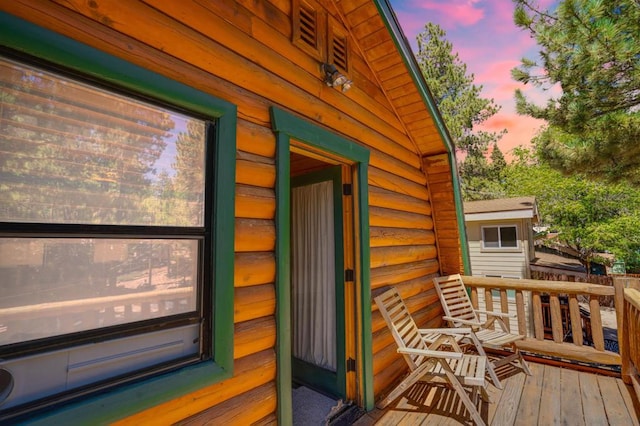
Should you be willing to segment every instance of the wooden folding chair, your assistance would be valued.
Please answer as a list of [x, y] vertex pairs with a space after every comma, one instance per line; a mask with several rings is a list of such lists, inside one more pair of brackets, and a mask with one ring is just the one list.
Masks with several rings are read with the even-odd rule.
[[[477, 408], [478, 396], [488, 402], [485, 375], [488, 362], [486, 356], [463, 354], [457, 342], [471, 330], [459, 329], [418, 329], [396, 288], [391, 288], [374, 299], [398, 347], [397, 351], [402, 354], [410, 369], [410, 374], [385, 397], [377, 406], [382, 409], [397, 398], [418, 381], [449, 384], [455, 391], [477, 425], [486, 425]], [[456, 352], [439, 350], [446, 346], [450, 347]], [[470, 396], [465, 388], [470, 388]]]
[[[510, 332], [503, 319], [515, 316], [505, 313], [482, 311], [474, 309], [461, 276], [457, 274], [449, 276], [433, 278], [434, 285], [443, 307], [445, 313], [443, 317], [453, 329], [460, 327], [470, 327], [473, 331], [470, 336], [480, 355], [486, 355], [482, 347], [494, 349], [500, 349], [509, 348], [514, 354], [498, 359], [488, 365], [490, 377], [496, 387], [502, 388], [495, 369], [503, 365], [518, 361], [522, 370], [529, 376], [531, 373], [515, 342], [524, 338], [524, 336]], [[487, 316], [487, 322], [481, 322], [478, 316], [479, 312]], [[494, 324], [499, 324], [499, 328], [495, 329]]]

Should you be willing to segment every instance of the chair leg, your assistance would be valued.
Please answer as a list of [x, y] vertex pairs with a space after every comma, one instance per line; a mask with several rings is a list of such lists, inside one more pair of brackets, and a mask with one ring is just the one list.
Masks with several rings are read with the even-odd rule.
[[519, 349], [517, 347], [515, 343], [513, 343], [513, 349], [518, 355], [519, 361], [521, 365], [522, 370], [528, 375], [531, 376], [532, 374], [528, 366], [528, 365]]
[[[502, 390], [503, 388], [500, 381], [497, 376], [493, 364], [487, 360], [486, 367], [492, 382], [496, 388]], [[471, 332], [470, 337], [474, 345], [476, 348], [476, 350], [480, 356], [485, 356], [486, 358], [486, 353], [483, 348], [482, 345], [475, 334]]]
[[488, 393], [486, 389], [486, 385], [481, 387], [481, 396], [482, 400], [488, 403], [491, 403], [491, 400]]
[[476, 407], [468, 396], [466, 391], [462, 385], [456, 377], [447, 363], [441, 360], [440, 361], [441, 364], [449, 382], [452, 386], [458, 395], [465, 406], [475, 424], [479, 426], [486, 426], [485, 422], [482, 418]]
[[428, 377], [430, 376], [424, 372], [429, 369], [427, 369], [429, 363], [425, 362], [415, 370], [413, 371], [382, 400], [376, 405], [378, 409], [383, 409], [401, 395], [414, 384], [422, 378], [424, 377]]

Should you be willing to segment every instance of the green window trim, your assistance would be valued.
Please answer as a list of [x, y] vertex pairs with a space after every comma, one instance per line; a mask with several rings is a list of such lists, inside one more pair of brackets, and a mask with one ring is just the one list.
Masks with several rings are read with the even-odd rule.
[[355, 255], [360, 257], [361, 273], [361, 326], [360, 333], [362, 384], [364, 408], [371, 411], [374, 406], [373, 381], [373, 360], [372, 349], [370, 268], [368, 178], [369, 150], [336, 134], [278, 108], [271, 107], [272, 128], [276, 135], [276, 256], [277, 344], [278, 419], [281, 424], [292, 424], [291, 371], [291, 331], [290, 308], [291, 304], [290, 281], [290, 140], [295, 139], [329, 153], [338, 155], [355, 162], [357, 169], [357, 177], [359, 218], [360, 252]]
[[29, 414], [29, 424], [99, 424], [112, 422], [233, 376], [233, 331], [234, 220], [236, 136], [237, 111], [236, 106], [205, 93], [25, 21], [9, 14], [0, 12], [0, 46], [30, 55], [149, 97], [210, 117], [217, 119], [214, 173], [213, 226], [213, 258], [211, 264], [213, 271], [213, 360], [201, 362], [169, 372], [114, 387], [107, 392], [88, 395]]

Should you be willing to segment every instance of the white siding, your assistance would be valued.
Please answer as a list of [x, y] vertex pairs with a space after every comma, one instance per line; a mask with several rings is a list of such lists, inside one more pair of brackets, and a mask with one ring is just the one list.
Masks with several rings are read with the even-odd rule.
[[[523, 291], [526, 331], [519, 329], [517, 317], [517, 310], [514, 296], [508, 298], [508, 312], [514, 316], [510, 321], [509, 327], [511, 332], [516, 332], [530, 337], [534, 336], [531, 304], [531, 291]], [[486, 310], [485, 297], [483, 289], [479, 289], [478, 294], [478, 310]], [[501, 312], [501, 304], [499, 296], [493, 296], [493, 312]], [[481, 313], [480, 320], [482, 321], [486, 321], [486, 316]]]
[[[472, 274], [476, 276], [497, 275], [506, 275], [524, 278], [529, 278], [530, 245], [531, 225], [530, 220], [516, 219], [518, 220], [508, 220], [477, 222], [466, 222]], [[518, 249], [483, 249], [482, 244], [482, 237], [481, 226], [496, 226], [498, 225], [515, 225], [517, 228], [519, 243]]]
[[[532, 225], [529, 219], [505, 219], [497, 221], [466, 222], [472, 276], [498, 276], [507, 278], [530, 278], [529, 264], [532, 251]], [[503, 226], [515, 225], [517, 229], [517, 234], [520, 246], [516, 249], [484, 249], [482, 245], [482, 226]], [[511, 319], [510, 324], [511, 331], [533, 336], [533, 322], [531, 318], [531, 297], [530, 292], [524, 292], [525, 313], [527, 330], [519, 330], [517, 318]], [[484, 291], [479, 289], [478, 296], [479, 310], [486, 310]], [[517, 315], [514, 294], [508, 302], [509, 314]], [[500, 311], [500, 297], [493, 296], [493, 307], [494, 311]], [[487, 320], [482, 315], [481, 320]]]

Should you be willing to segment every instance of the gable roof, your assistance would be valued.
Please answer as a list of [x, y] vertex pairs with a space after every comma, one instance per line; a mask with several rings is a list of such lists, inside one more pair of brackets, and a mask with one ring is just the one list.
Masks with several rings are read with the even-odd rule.
[[388, 0], [342, 0], [337, 3], [343, 19], [350, 32], [362, 48], [362, 54], [377, 80], [406, 133], [422, 160], [422, 169], [427, 177], [427, 184], [432, 192], [433, 217], [438, 220], [455, 221], [457, 235], [446, 244], [440, 244], [441, 259], [457, 257], [461, 258], [464, 269], [470, 273], [470, 261], [464, 223], [464, 216], [455, 153], [455, 147], [410, 46], [392, 9]]
[[[393, 108], [406, 130], [408, 135], [417, 148], [421, 157], [454, 152], [454, 146], [443, 120], [421, 72], [410, 46], [390, 5], [388, 0], [343, 0], [340, 4], [341, 12], [353, 35], [363, 48], [363, 54], [369, 65], [375, 73]], [[405, 68], [407, 74], [397, 71], [399, 67]]]
[[534, 222], [538, 220], [538, 212], [535, 197], [530, 196], [528, 197], [520, 197], [499, 199], [471, 201], [464, 203], [465, 221], [491, 220], [507, 219], [532, 218]]

